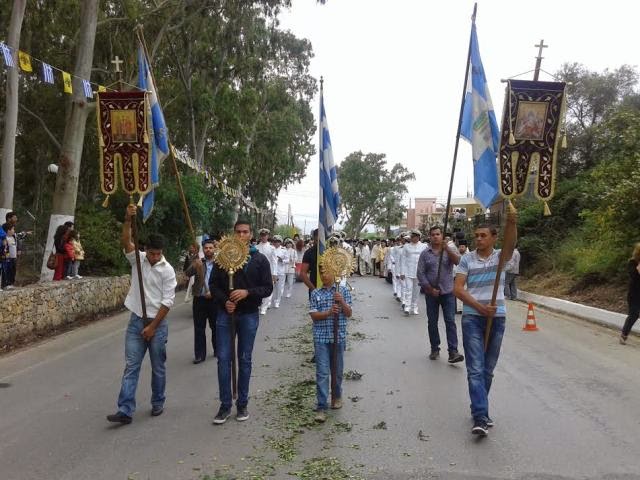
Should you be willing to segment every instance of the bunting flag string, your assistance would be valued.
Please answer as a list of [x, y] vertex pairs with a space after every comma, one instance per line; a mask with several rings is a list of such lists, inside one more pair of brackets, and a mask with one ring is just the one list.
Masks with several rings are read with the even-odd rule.
[[55, 80], [54, 71], [58, 72], [62, 79], [63, 91], [68, 94], [71, 94], [73, 90], [72, 83], [72, 78], [79, 78], [83, 85], [83, 90], [86, 98], [93, 98], [93, 92], [96, 91], [100, 92], [115, 91], [99, 84], [79, 77], [54, 66], [29, 54], [21, 50], [15, 49], [4, 42], [0, 41], [0, 48], [6, 68], [16, 68], [16, 59], [20, 69], [26, 73], [34, 74], [34, 62], [41, 64], [41, 80], [47, 84], [55, 85]]
[[239, 198], [248, 207], [258, 212], [264, 213], [268, 213], [268, 210], [259, 208], [254, 202], [242, 194], [242, 192], [238, 189], [230, 187], [222, 181], [214, 176], [210, 169], [202, 166], [186, 153], [175, 148], [175, 146], [171, 145], [172, 155], [181, 163], [198, 173], [203, 175], [209, 187], [213, 187], [221, 191], [226, 195], [233, 198]]

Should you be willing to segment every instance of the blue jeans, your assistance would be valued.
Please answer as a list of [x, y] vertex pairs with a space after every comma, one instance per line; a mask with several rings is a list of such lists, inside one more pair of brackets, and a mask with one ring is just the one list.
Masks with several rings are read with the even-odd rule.
[[471, 414], [475, 420], [486, 420], [489, 416], [488, 397], [493, 377], [493, 372], [498, 360], [502, 341], [505, 329], [505, 317], [494, 317], [487, 350], [484, 352], [484, 335], [486, 323], [486, 317], [475, 315], [462, 315], [462, 324], [463, 342], [467, 372], [469, 393], [471, 402]]
[[152, 371], [152, 379], [151, 383], [152, 393], [151, 402], [152, 406], [163, 406], [165, 401], [166, 370], [165, 366], [166, 358], [166, 346], [168, 335], [168, 324], [166, 319], [159, 324], [152, 339], [146, 342], [141, 334], [144, 327], [142, 318], [132, 312], [125, 336], [125, 357], [126, 363], [121, 388], [118, 399], [118, 410], [128, 416], [132, 416], [135, 411], [136, 405], [135, 396], [141, 365], [148, 348]]
[[458, 348], [457, 327], [456, 329], [455, 318], [456, 300], [452, 292], [448, 294], [442, 294], [437, 297], [430, 296], [429, 294], [425, 294], [428, 325], [428, 331], [431, 347], [431, 351], [440, 351], [440, 339], [438, 327], [439, 313], [440, 306], [442, 309], [445, 324], [448, 347], [449, 352], [457, 352]]
[[[237, 339], [238, 378], [237, 385], [238, 392], [237, 407], [247, 407], [249, 395], [249, 387], [252, 365], [252, 352], [259, 323], [259, 311], [248, 313], [235, 313], [235, 320]], [[230, 409], [232, 405], [232, 395], [231, 372], [232, 363], [231, 346], [231, 315], [223, 309], [218, 309], [216, 321], [216, 344], [219, 392], [221, 407], [225, 409]]]
[[[316, 384], [317, 406], [317, 410], [327, 410], [328, 406], [327, 402], [329, 395], [331, 379], [331, 364], [333, 361], [333, 343], [322, 343], [314, 342], [316, 371]], [[337, 374], [336, 398], [341, 398], [342, 394], [343, 360], [345, 345], [344, 343], [338, 343], [338, 355], [336, 372]]]

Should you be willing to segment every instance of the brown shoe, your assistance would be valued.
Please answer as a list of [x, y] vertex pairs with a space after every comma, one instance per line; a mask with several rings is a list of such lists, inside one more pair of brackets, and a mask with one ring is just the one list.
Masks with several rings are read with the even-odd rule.
[[315, 422], [319, 423], [323, 423], [326, 421], [327, 417], [326, 411], [324, 410], [317, 410], [314, 419]]
[[342, 402], [341, 398], [336, 398], [333, 402], [332, 400], [331, 408], [334, 409], [341, 409], [343, 405]]

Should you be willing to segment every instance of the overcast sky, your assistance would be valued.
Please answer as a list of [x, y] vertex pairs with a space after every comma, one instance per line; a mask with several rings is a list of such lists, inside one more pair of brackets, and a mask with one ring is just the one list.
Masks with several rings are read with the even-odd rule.
[[[314, 0], [293, 0], [293, 8], [282, 15], [282, 26], [312, 42], [315, 57], [310, 72], [316, 77], [324, 76], [324, 96], [335, 161], [338, 165], [352, 151], [386, 153], [389, 166], [400, 162], [417, 176], [409, 185], [409, 197], [436, 196], [446, 199], [463, 85], [473, 0], [452, 0], [445, 2], [422, 0], [331, 0], [321, 6]], [[564, 62], [578, 62], [593, 70], [615, 69], [624, 64], [637, 65], [639, 57], [638, 26], [640, 2], [613, 0], [598, 2], [571, 0], [486, 0], [479, 2], [476, 23], [481, 54], [497, 118], [501, 118], [504, 93], [502, 80], [534, 69], [537, 49], [533, 46], [543, 39], [549, 48], [544, 49], [542, 69], [554, 74]], [[287, 205], [291, 204], [296, 225], [308, 231], [318, 223], [318, 158], [316, 154], [309, 166], [306, 178], [280, 194], [277, 212], [282, 222], [286, 220]], [[453, 190], [454, 196], [465, 196], [468, 186], [474, 188], [470, 145], [461, 140]], [[318, 98], [313, 107], [317, 122]], [[540, 80], [552, 80], [543, 73]], [[518, 78], [532, 79], [531, 73]]]

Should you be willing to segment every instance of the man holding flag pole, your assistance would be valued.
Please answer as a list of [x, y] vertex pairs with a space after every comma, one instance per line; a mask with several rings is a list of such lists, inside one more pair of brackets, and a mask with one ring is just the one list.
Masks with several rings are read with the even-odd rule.
[[[480, 225], [475, 231], [476, 250], [461, 258], [455, 280], [454, 293], [464, 304], [462, 320], [463, 341], [473, 424], [472, 433], [486, 437], [489, 428], [494, 424], [489, 415], [488, 396], [499, 354], [505, 328], [506, 314], [504, 295], [504, 276], [501, 272], [502, 264], [511, 257], [516, 237], [516, 213], [511, 209], [508, 214], [504, 237], [504, 245], [502, 250], [493, 249], [498, 238], [496, 227], [489, 225]], [[474, 7], [463, 94], [462, 98], [447, 207], [448, 213], [460, 135], [472, 144], [474, 167], [474, 187], [476, 199], [486, 208], [490, 207], [498, 194], [498, 176], [496, 160], [500, 136], [479, 51], [475, 22], [477, 3]]]

